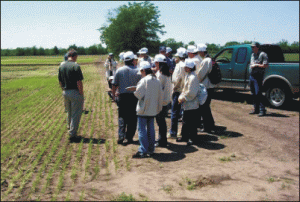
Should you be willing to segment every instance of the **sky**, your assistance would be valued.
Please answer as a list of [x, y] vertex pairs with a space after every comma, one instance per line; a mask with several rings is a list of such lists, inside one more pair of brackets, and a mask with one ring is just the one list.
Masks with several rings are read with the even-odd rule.
[[[299, 1], [149, 1], [157, 6], [160, 13], [159, 22], [165, 26], [163, 30], [167, 33], [163, 35], [159, 35], [161, 42], [169, 38], [174, 38], [177, 42], [181, 41], [186, 44], [193, 40], [197, 43], [214, 43], [223, 46], [226, 42], [233, 41], [242, 42], [246, 40], [251, 41], [257, 41], [261, 43], [277, 43], [283, 39], [291, 43], [295, 41], [299, 41]], [[100, 43], [100, 33], [97, 29], [107, 23], [106, 19], [109, 9], [113, 9], [128, 3], [127, 1], [18, 1], [1, 1], [1, 49], [23, 47], [52, 48], [56, 46], [60, 48], [67, 48], [72, 45], [87, 47]]]

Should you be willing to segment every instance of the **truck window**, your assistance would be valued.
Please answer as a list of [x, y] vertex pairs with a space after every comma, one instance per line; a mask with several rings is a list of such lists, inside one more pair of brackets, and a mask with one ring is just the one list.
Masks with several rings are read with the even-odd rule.
[[232, 59], [233, 51], [233, 49], [226, 49], [222, 51], [215, 59], [216, 62], [226, 63], [230, 63]]
[[236, 62], [237, 63], [243, 64], [245, 62], [247, 54], [247, 48], [239, 48], [237, 53]]

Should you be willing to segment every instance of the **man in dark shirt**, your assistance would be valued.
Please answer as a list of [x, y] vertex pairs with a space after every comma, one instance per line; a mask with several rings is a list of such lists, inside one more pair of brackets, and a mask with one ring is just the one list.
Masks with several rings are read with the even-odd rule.
[[78, 128], [83, 108], [84, 97], [82, 79], [83, 81], [83, 77], [82, 72], [80, 66], [76, 63], [77, 57], [77, 52], [72, 48], [68, 53], [68, 61], [62, 62], [60, 66], [58, 75], [59, 83], [63, 91], [65, 109], [68, 115], [67, 120], [67, 124], [69, 131], [70, 138], [68, 139], [72, 142], [78, 140], [77, 133]]
[[258, 116], [264, 116], [266, 113], [265, 107], [263, 103], [262, 102], [263, 98], [262, 93], [262, 83], [264, 75], [265, 70], [268, 66], [268, 57], [266, 53], [259, 50], [260, 46], [260, 44], [256, 42], [251, 44], [252, 50], [253, 52], [251, 56], [250, 67], [249, 72], [250, 70], [250, 88], [253, 98], [254, 110], [249, 114], [258, 114]]

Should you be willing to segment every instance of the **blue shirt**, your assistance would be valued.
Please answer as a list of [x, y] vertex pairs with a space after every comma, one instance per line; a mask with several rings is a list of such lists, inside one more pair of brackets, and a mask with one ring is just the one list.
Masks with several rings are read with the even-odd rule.
[[175, 63], [176, 64], [174, 59], [172, 58], [166, 57], [167, 63], [168, 67], [169, 65], [169, 70], [172, 70], [173, 71], [175, 67]]
[[128, 87], [133, 86], [137, 86], [137, 84], [140, 80], [141, 79], [141, 75], [138, 74], [139, 71], [140, 70], [133, 66], [123, 66], [117, 70], [114, 78], [112, 82], [112, 84], [118, 86], [119, 88], [119, 92], [120, 94], [125, 93], [133, 93], [133, 91], [129, 91], [125, 89]]

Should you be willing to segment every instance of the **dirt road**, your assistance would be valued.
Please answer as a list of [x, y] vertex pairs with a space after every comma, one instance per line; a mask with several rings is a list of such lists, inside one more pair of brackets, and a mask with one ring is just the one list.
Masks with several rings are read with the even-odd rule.
[[[170, 145], [166, 148], [156, 148], [156, 157], [144, 159], [132, 159], [131, 155], [138, 150], [138, 137], [136, 132], [135, 138], [135, 144], [118, 147], [119, 159], [126, 159], [126, 165], [119, 165], [127, 168], [127, 170], [121, 170], [116, 173], [112, 172], [110, 176], [102, 175], [101, 180], [90, 182], [79, 186], [78, 190], [85, 188], [89, 190], [92, 186], [94, 190], [93, 198], [86, 195], [85, 200], [106, 200], [108, 196], [122, 193], [131, 194], [138, 200], [249, 200], [299, 200], [299, 113], [295, 107], [299, 105], [299, 101], [294, 101], [292, 106], [284, 110], [280, 110], [267, 108], [267, 116], [263, 117], [248, 114], [252, 108], [250, 95], [245, 93], [227, 94], [219, 92], [214, 95], [212, 102], [212, 111], [218, 130], [215, 134], [209, 134], [202, 132], [198, 132], [198, 144], [188, 147], [183, 143], [178, 143], [173, 139], [168, 139]], [[168, 128], [170, 127], [170, 118], [167, 118]]]

